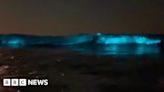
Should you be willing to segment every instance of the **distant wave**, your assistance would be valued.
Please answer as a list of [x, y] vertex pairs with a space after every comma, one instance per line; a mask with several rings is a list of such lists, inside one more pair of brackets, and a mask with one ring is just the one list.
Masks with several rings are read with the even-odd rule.
[[149, 45], [154, 44], [158, 44], [162, 42], [162, 39], [159, 38], [154, 36], [144, 35], [118, 35], [102, 34], [98, 33], [94, 35], [84, 34], [83, 34], [68, 36], [39, 36], [21, 35], [0, 35], [0, 41], [1, 45], [8, 46], [13, 46], [17, 45], [22, 46], [26, 46], [43, 45], [50, 45], [55, 46], [64, 45], [62, 46], [69, 45], [88, 44], [99, 44], [103, 45], [116, 44], [145, 44]]
[[160, 49], [158, 44], [161, 44], [163, 41], [163, 36], [151, 35], [120, 35], [104, 34], [98, 33], [94, 35], [87, 34], [83, 34], [67, 36], [41, 36], [21, 35], [17, 35], [10, 34], [12, 35], [0, 35], [0, 46], [10, 47], [15, 48], [34, 47], [41, 47], [39, 46], [45, 47], [49, 46], [54, 48], [55, 47], [61, 47], [66, 49], [69, 50], [81, 53], [88, 54], [106, 55], [110, 54], [115, 55], [130, 55], [128, 54], [140, 55], [153, 53], [155, 54], [160, 53]]

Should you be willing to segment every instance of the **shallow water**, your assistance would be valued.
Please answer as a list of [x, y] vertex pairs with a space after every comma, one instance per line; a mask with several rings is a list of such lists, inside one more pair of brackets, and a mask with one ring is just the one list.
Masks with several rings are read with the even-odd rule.
[[117, 56], [123, 55], [121, 56], [130, 55], [151, 55], [155, 54], [153, 55], [158, 55], [162, 53], [161, 48], [159, 45], [140, 45], [132, 44], [134, 45], [130, 44], [132, 45], [128, 44], [122, 45], [115, 44], [112, 44], [108, 45], [96, 45], [92, 46], [88, 45], [72, 46], [70, 46], [67, 48], [71, 51], [74, 51], [82, 54], [86, 54], [101, 55], [110, 55], [108, 56], [112, 55]]

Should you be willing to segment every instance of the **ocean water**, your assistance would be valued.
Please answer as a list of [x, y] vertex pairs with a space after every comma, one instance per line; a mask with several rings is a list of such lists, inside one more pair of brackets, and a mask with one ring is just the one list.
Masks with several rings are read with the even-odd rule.
[[[40, 86], [36, 87], [4, 87], [0, 85], [0, 92], [124, 92], [122, 91], [131, 92], [163, 92], [164, 84], [164, 75], [163, 73], [164, 69], [163, 65], [164, 57], [162, 44], [163, 41], [162, 36], [132, 35], [125, 35], [127, 36], [119, 35], [108, 35], [102, 36], [102, 34], [95, 35], [78, 35], [66, 37], [50, 37], [18, 35], [6, 35], [0, 36], [1, 43], [0, 52], [0, 74], [1, 80], [5, 77], [38, 78], [49, 78], [49, 85], [45, 87]], [[139, 37], [138, 39], [135, 37]]]
[[1, 47], [18, 48], [24, 48], [33, 47], [37, 48], [44, 47], [59, 48], [59, 47], [66, 50], [77, 52], [83, 54], [105, 55], [141, 55], [156, 54], [154, 55], [160, 54], [162, 53], [163, 45], [162, 47], [163, 41], [163, 36], [161, 35], [115, 35], [96, 33], [98, 34], [93, 35], [85, 34], [76, 35], [68, 36], [56, 36], [52, 37], [48, 36], [39, 36], [19, 35], [1, 35], [0, 38]]

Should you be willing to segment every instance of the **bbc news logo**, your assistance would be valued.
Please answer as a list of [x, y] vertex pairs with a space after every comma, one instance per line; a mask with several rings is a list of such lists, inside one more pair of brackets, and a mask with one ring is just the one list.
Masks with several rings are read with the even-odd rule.
[[3, 86], [48, 86], [48, 79], [27, 79], [23, 78], [25, 79], [11, 78], [4, 78], [3, 81]]

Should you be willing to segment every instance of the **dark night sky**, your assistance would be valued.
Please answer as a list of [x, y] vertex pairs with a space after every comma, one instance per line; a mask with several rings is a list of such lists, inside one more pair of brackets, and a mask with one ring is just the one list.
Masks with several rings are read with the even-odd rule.
[[87, 33], [101, 32], [108, 33], [153, 33], [157, 34], [161, 33], [164, 34], [164, 0], [0, 0], [0, 33], [17, 33], [26, 34], [49, 35], [64, 35], [68, 34]]

